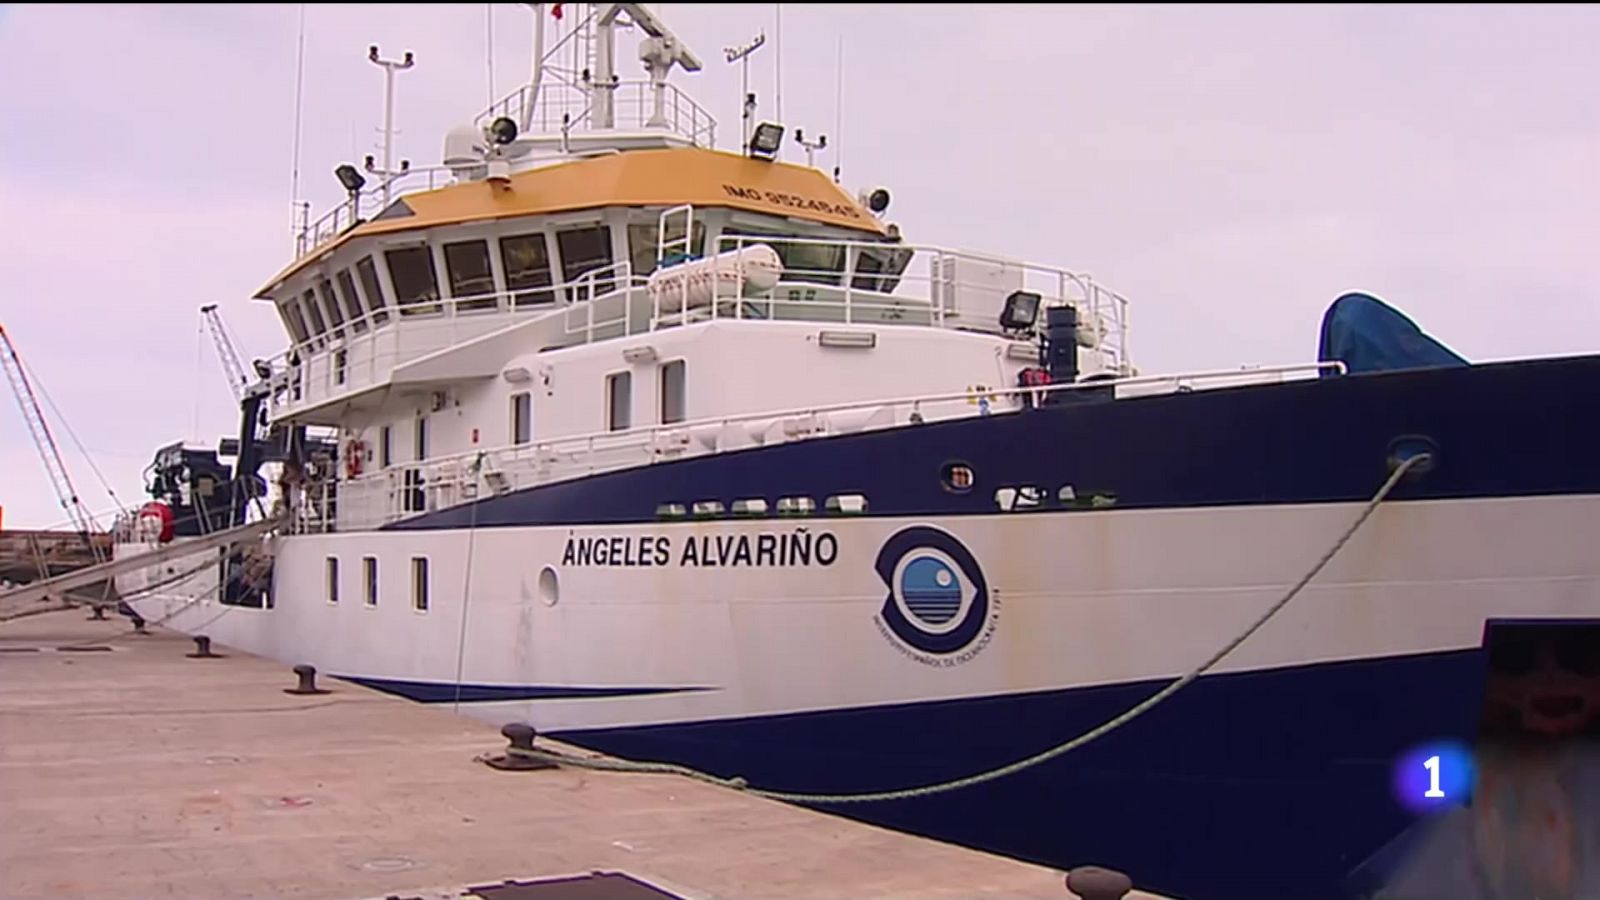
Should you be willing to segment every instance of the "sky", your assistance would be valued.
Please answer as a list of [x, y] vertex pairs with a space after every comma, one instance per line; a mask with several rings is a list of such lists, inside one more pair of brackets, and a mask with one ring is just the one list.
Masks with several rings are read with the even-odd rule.
[[[1131, 298], [1131, 358], [1145, 373], [1311, 362], [1324, 309], [1345, 290], [1374, 292], [1472, 361], [1592, 353], [1600, 342], [1600, 163], [1600, 6], [657, 5], [653, 7], [706, 64], [704, 72], [672, 78], [718, 118], [721, 147], [738, 143], [739, 66], [725, 63], [722, 50], [767, 33], [749, 68], [763, 118], [775, 117], [830, 138], [818, 167], [841, 165], [848, 188], [885, 185], [907, 240], [1002, 254], [1083, 271]], [[51, 420], [82, 499], [96, 512], [143, 501], [140, 473], [158, 447], [180, 440], [212, 442], [238, 428], [233, 402], [197, 310], [217, 302], [247, 358], [277, 354], [285, 341], [275, 313], [249, 296], [290, 260], [299, 6], [10, 5], [0, 9], [0, 321], [62, 416]], [[445, 131], [480, 112], [528, 73], [532, 13], [516, 4], [432, 5], [306, 5], [299, 194], [321, 212], [341, 196], [332, 168], [377, 152], [384, 75], [365, 58], [372, 43], [390, 58], [412, 50], [418, 65], [397, 76], [397, 156], [436, 165]], [[15, 403], [0, 397], [0, 501], [6, 527], [44, 527], [65, 522]], [[630, 35], [618, 50], [623, 77], [639, 77]]]

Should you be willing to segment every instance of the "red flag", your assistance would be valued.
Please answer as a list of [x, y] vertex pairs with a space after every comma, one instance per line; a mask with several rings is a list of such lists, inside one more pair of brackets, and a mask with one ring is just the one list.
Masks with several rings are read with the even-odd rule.
[[552, 5], [551, 14], [555, 19], [559, 20], [563, 17], [562, 3], [556, 3]]

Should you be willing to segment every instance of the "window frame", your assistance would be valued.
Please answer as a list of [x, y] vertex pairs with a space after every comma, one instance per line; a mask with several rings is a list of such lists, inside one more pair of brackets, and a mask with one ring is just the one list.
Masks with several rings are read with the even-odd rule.
[[[657, 419], [660, 424], [675, 424], [687, 421], [688, 402], [686, 372], [686, 359], [679, 358], [659, 364], [657, 370]], [[676, 367], [677, 377], [676, 384], [677, 416], [671, 419], [668, 414], [669, 386], [668, 372]]]
[[428, 556], [413, 556], [410, 558], [412, 610], [418, 613], [428, 613], [431, 607], [431, 566]]
[[[625, 369], [605, 375], [605, 395], [604, 400], [605, 430], [610, 433], [625, 432], [632, 429], [631, 403], [632, 399], [632, 371]], [[619, 410], [620, 408], [622, 423], [618, 428]], [[619, 395], [624, 402], [619, 406], [617, 402]], [[618, 387], [619, 383], [623, 389], [619, 392]]]

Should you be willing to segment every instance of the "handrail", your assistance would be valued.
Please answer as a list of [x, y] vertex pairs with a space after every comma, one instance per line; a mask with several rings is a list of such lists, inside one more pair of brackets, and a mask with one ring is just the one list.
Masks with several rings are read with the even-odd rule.
[[[784, 442], [839, 433], [840, 422], [828, 420], [831, 414], [871, 411], [867, 418], [844, 427], [843, 431], [875, 430], [924, 421], [921, 414], [945, 404], [970, 403], [976, 396], [992, 401], [1011, 398], [1016, 404], [997, 411], [981, 403], [976, 411], [936, 416], [942, 420], [1022, 413], [1031, 395], [1037, 405], [1045, 396], [1059, 392], [1106, 390], [1172, 382], [1178, 390], [1204, 380], [1232, 380], [1328, 371], [1348, 373], [1341, 361], [1278, 366], [1122, 377], [1042, 386], [1013, 387], [907, 396], [753, 412], [617, 431], [599, 431], [548, 440], [471, 450], [421, 461], [399, 463], [338, 483], [341, 509], [336, 517], [330, 506], [319, 518], [298, 523], [299, 527], [326, 530], [394, 521], [404, 515], [445, 508], [480, 498], [485, 488], [494, 491], [526, 484], [517, 474], [533, 475], [532, 484], [550, 483], [641, 463], [650, 464], [677, 450], [696, 457], [725, 451], [706, 443], [704, 452], [689, 450], [697, 436], [726, 434], [725, 429], [755, 422], [784, 427]], [[760, 446], [769, 440], [750, 432], [749, 442]], [[909, 406], [910, 416], [905, 422], [894, 412]], [[885, 422], [871, 422], [882, 411], [892, 412]], [[350, 515], [349, 503], [367, 513]]]

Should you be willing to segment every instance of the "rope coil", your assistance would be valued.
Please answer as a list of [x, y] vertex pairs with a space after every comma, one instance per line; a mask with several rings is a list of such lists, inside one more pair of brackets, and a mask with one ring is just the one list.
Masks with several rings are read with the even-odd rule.
[[676, 764], [586, 757], [537, 749], [507, 748], [506, 754], [591, 770], [656, 774], [673, 774], [775, 800], [801, 804], [842, 804], [892, 801], [936, 795], [982, 784], [1029, 769], [1083, 746], [1131, 722], [1197, 679], [1258, 631], [1308, 585], [1357, 532], [1410, 469], [1430, 459], [1429, 453], [1417, 453], [1398, 463], [1386, 481], [1364, 507], [1358, 517], [1302, 577], [1246, 629], [1202, 663], [1150, 697], [1090, 731], [1016, 762], [961, 778], [913, 788], [863, 793], [831, 794], [784, 792], [751, 787], [743, 777], [723, 778]]

